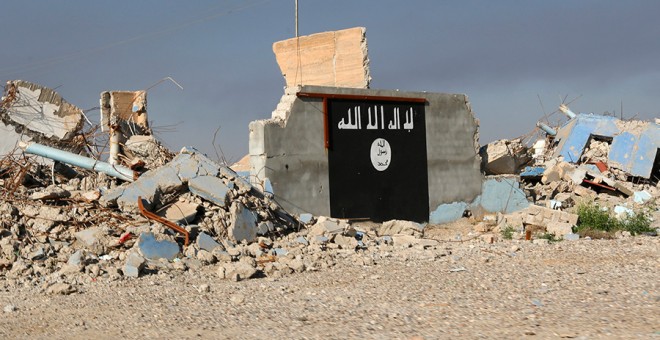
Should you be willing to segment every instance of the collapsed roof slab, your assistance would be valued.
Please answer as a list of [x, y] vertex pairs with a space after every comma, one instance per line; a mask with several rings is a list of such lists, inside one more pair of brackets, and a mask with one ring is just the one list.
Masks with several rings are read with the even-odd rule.
[[67, 140], [73, 137], [81, 128], [83, 123], [82, 110], [67, 102], [55, 91], [40, 85], [20, 80], [7, 82], [7, 91], [15, 94], [11, 97], [7, 97], [3, 103], [6, 113], [3, 118], [7, 124], [24, 127], [28, 130], [48, 138], [54, 138], [60, 140]]
[[657, 154], [660, 147], [660, 128], [657, 123], [641, 121], [623, 121], [614, 117], [580, 113], [559, 129], [556, 136], [558, 143], [554, 156], [562, 156], [566, 162], [579, 163], [581, 157], [591, 138], [600, 138], [611, 139], [611, 147], [608, 157], [608, 164], [624, 171], [631, 175], [650, 179]]

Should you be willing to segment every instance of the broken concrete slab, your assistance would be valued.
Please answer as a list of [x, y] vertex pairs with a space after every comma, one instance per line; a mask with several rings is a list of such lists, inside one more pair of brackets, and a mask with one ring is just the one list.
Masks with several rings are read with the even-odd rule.
[[137, 247], [142, 256], [147, 259], [156, 261], [160, 259], [165, 259], [172, 262], [180, 253], [179, 245], [175, 242], [165, 239], [161, 240], [157, 240], [155, 236], [152, 232], [144, 232], [140, 234], [137, 244]]
[[371, 78], [369, 74], [369, 61], [367, 52], [366, 29], [362, 27], [358, 27], [343, 30], [326, 32], [303, 36], [273, 43], [273, 50], [287, 87], [295, 86], [303, 84], [309, 85], [336, 86], [354, 88], [367, 88]]
[[230, 212], [231, 218], [228, 230], [228, 234], [231, 239], [236, 242], [243, 242], [241, 241], [253, 242], [257, 236], [257, 217], [255, 213], [248, 209], [240, 202], [235, 202], [231, 204]]
[[183, 190], [185, 186], [174, 169], [168, 166], [162, 167], [148, 171], [141, 176], [134, 182], [111, 189], [104, 193], [100, 201], [104, 205], [108, 205], [117, 204], [121, 210], [132, 211], [138, 211], [138, 207], [137, 203], [138, 197], [142, 197], [143, 203], [147, 209], [152, 209], [153, 207], [165, 203], [160, 201], [161, 197], [173, 194]]
[[650, 179], [658, 155], [657, 151], [660, 147], [660, 125], [654, 122], [634, 121], [623, 121], [615, 117], [609, 116], [579, 113], [559, 129], [555, 138], [559, 142], [554, 152], [554, 157], [562, 157], [566, 162], [576, 163], [580, 162], [585, 148], [591, 146], [593, 140], [610, 143], [606, 161], [610, 167], [615, 167], [635, 176]]
[[43, 137], [56, 140], [69, 140], [82, 128], [83, 120], [82, 110], [64, 100], [58, 93], [51, 89], [40, 85], [20, 80], [7, 82], [3, 104], [5, 114], [2, 118], [5, 124], [24, 127], [32, 137]]
[[228, 203], [229, 193], [234, 186], [232, 182], [225, 184], [222, 179], [214, 176], [199, 176], [189, 180], [188, 185], [190, 192], [207, 200], [221, 207], [226, 207]]
[[188, 223], [192, 223], [196, 217], [199, 204], [194, 203], [185, 201], [177, 201], [158, 213], [158, 215], [166, 219], [174, 222], [178, 224]]
[[200, 249], [205, 250], [211, 252], [215, 250], [216, 249], [224, 250], [224, 247], [209, 235], [203, 232], [198, 235], [198, 236], [196, 240], [197, 244]]
[[481, 147], [479, 153], [482, 160], [482, 168], [487, 175], [518, 174], [521, 168], [532, 160], [529, 150], [524, 146], [519, 138], [515, 139], [509, 140], [504, 139], [493, 142]]

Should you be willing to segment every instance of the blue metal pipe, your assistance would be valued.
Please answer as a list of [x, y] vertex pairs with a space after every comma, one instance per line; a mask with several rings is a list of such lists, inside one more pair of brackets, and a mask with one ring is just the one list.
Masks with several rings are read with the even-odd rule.
[[563, 104], [561, 104], [559, 108], [559, 110], [571, 119], [575, 118], [576, 116], [576, 114], [569, 109], [567, 105]]
[[126, 181], [133, 182], [137, 176], [133, 170], [119, 165], [112, 165], [108, 163], [65, 151], [32, 142], [28, 143], [23, 142], [19, 142], [19, 146], [27, 153], [36, 155], [64, 163], [80, 167], [86, 169], [107, 174], [108, 175]]
[[554, 136], [558, 133], [557, 132], [556, 130], [541, 122], [537, 122], [537, 127], [541, 128], [544, 131], [548, 134]]

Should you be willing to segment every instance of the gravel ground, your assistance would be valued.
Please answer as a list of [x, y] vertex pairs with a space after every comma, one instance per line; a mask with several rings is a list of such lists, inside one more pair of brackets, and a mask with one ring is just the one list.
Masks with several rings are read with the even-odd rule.
[[386, 247], [358, 253], [339, 250], [330, 268], [290, 275], [279, 279], [261, 278], [238, 282], [217, 279], [217, 266], [206, 266], [197, 271], [163, 272], [132, 279], [91, 281], [70, 295], [46, 295], [41, 287], [17, 287], [12, 282], [0, 281], [0, 307], [5, 307], [0, 324], [0, 339], [36, 338], [178, 338], [265, 338], [280, 339], [317, 338], [332, 339], [355, 338], [393, 339], [480, 338], [660, 338], [659, 249], [660, 237], [637, 237], [626, 239], [565, 241], [543, 245], [520, 241], [507, 241], [488, 244], [476, 241], [462, 242], [444, 242], [434, 249], [400, 248]]

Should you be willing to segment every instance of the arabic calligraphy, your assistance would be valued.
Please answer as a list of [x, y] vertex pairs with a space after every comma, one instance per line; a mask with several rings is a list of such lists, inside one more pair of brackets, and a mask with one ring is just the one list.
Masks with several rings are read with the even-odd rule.
[[[414, 111], [412, 107], [406, 110], [404, 114], [405, 121], [402, 128], [400, 116], [400, 107], [394, 107], [392, 112], [387, 113], [388, 117], [391, 114], [392, 119], [387, 122], [387, 129], [392, 130], [406, 130], [411, 131], [414, 127]], [[365, 129], [370, 130], [385, 130], [386, 116], [383, 105], [375, 105], [367, 107], [367, 123]], [[348, 109], [347, 116], [342, 118], [338, 125], [338, 129], [359, 130], [363, 128], [362, 121], [361, 106], [355, 106]]]
[[372, 142], [370, 153], [372, 164], [376, 170], [381, 171], [385, 171], [389, 166], [391, 162], [391, 148], [389, 142], [382, 138], [378, 138]]

